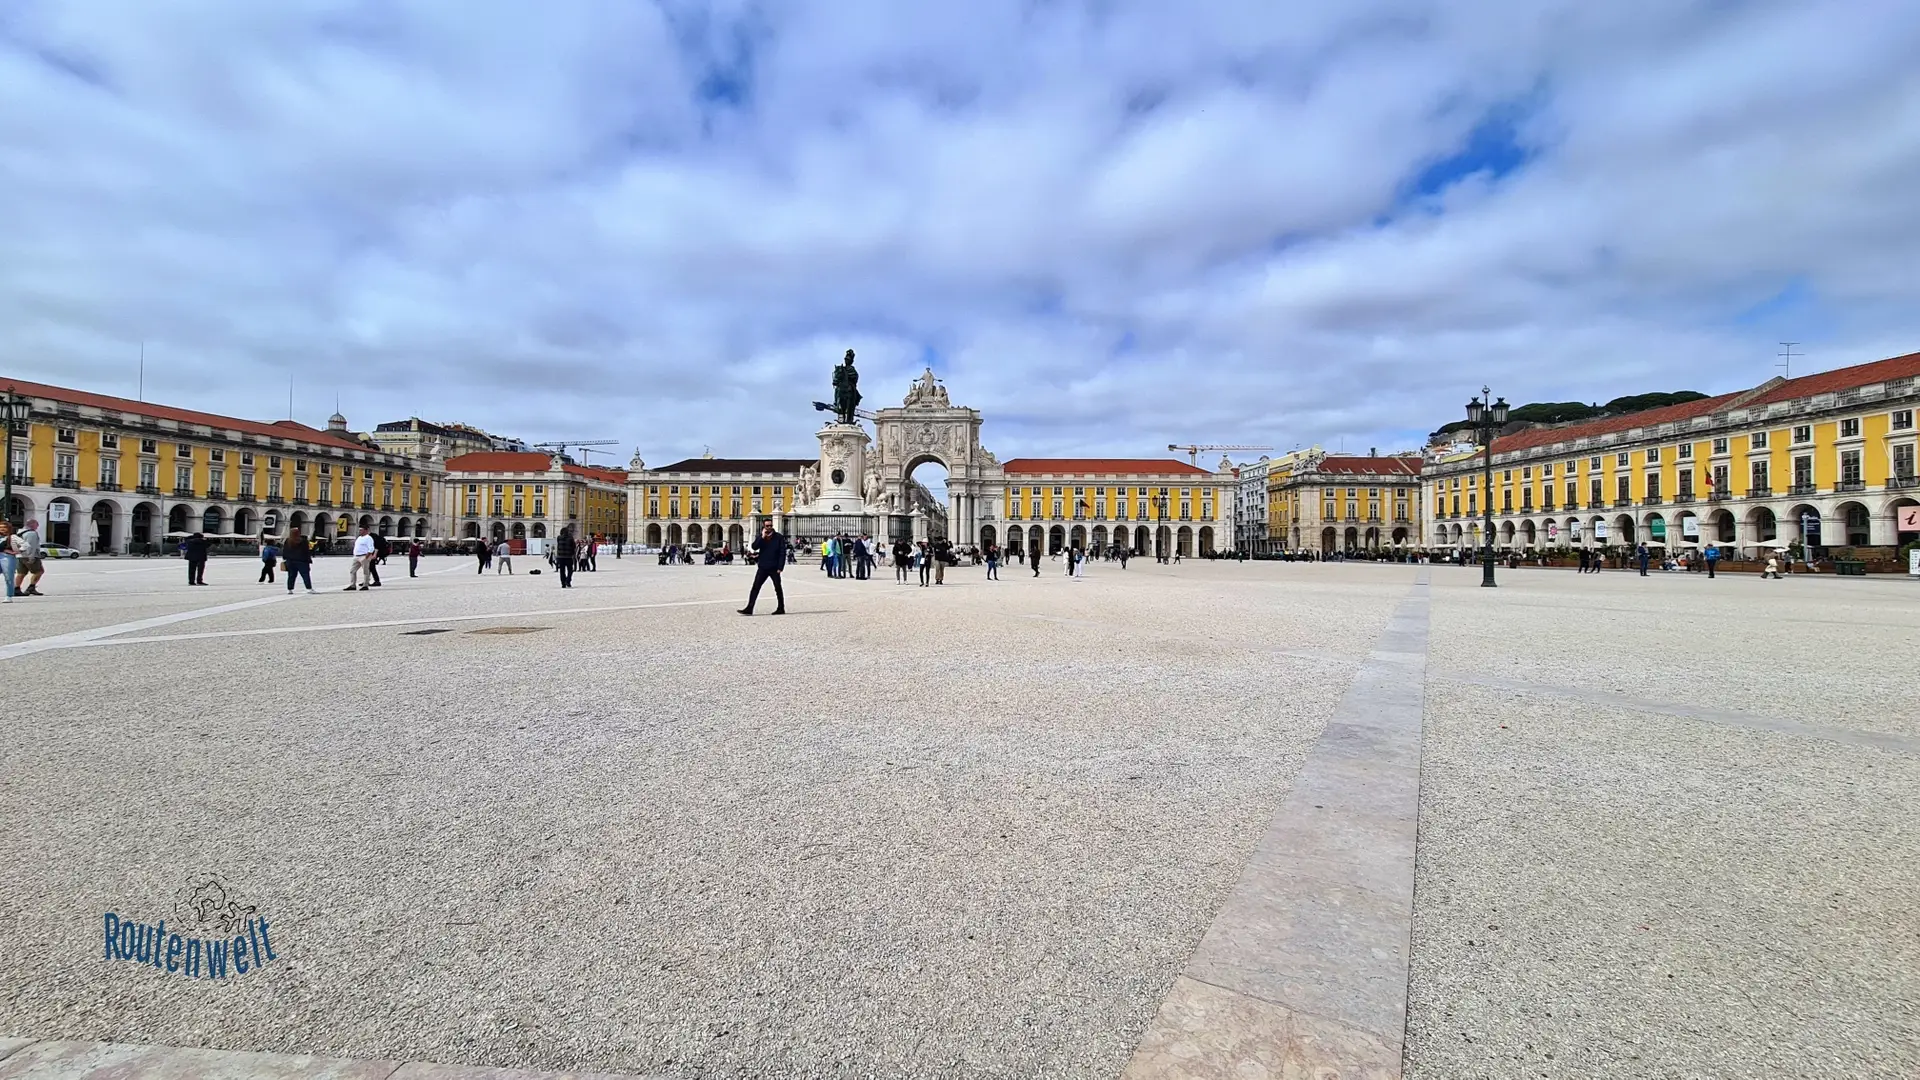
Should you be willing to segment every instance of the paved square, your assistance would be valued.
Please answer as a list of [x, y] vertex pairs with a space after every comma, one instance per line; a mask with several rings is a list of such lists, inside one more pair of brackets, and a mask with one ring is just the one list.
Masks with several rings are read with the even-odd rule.
[[[177, 560], [58, 563], [39, 598], [0, 608], [0, 671], [9, 689], [0, 777], [1, 1035], [702, 1077], [919, 1075], [1109, 1077], [1150, 1067], [1143, 1041], [1189, 963], [1232, 967], [1215, 942], [1261, 943], [1234, 926], [1296, 793], [1349, 774], [1305, 765], [1401, 672], [1424, 687], [1406, 1001], [1407, 1076], [1911, 1076], [1920, 1065], [1920, 709], [1909, 689], [1920, 642], [1920, 588], [1906, 582], [1506, 573], [1501, 590], [1478, 590], [1476, 570], [1352, 564], [1095, 564], [1084, 581], [958, 569], [942, 589], [827, 580], [805, 563], [790, 574], [789, 617], [736, 616], [750, 570], [609, 559], [564, 593], [551, 575], [476, 576], [471, 559], [428, 559], [415, 580], [393, 559], [383, 589], [348, 595], [341, 561], [321, 561], [312, 597], [253, 583], [257, 564], [216, 560], [206, 589], [187, 589]], [[102, 958], [102, 913], [156, 922], [195, 875], [215, 875], [271, 922], [280, 961], [218, 984]], [[1419, 594], [1425, 666], [1396, 667], [1406, 605]]]

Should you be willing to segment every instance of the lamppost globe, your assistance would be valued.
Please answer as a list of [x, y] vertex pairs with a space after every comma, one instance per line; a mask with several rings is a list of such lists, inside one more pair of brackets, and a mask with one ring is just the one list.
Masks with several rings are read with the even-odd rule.
[[1491, 423], [1497, 426], [1503, 426], [1507, 423], [1509, 411], [1509, 405], [1502, 396], [1491, 407]]
[[1478, 428], [1483, 422], [1485, 406], [1481, 399], [1475, 397], [1466, 406], [1466, 413], [1469, 423]]

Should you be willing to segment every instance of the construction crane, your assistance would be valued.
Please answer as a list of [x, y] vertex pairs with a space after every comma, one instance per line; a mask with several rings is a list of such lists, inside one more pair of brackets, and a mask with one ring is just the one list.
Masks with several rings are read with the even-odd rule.
[[1226, 444], [1169, 444], [1167, 448], [1170, 452], [1183, 450], [1189, 453], [1190, 464], [1197, 464], [1197, 454], [1204, 451], [1258, 451], [1273, 450], [1272, 446], [1258, 445]]
[[569, 447], [579, 447], [583, 464], [591, 464], [586, 459], [587, 454], [596, 452], [608, 454], [612, 456], [610, 452], [587, 449], [591, 447], [614, 445], [620, 445], [620, 440], [592, 440], [588, 441], [567, 441], [547, 442], [530, 444], [534, 449], [559, 453], [565, 456]]

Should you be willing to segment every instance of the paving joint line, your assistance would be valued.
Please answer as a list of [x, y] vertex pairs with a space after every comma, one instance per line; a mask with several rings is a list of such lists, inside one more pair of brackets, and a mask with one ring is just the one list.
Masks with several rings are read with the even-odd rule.
[[449, 1064], [379, 1058], [363, 1059], [286, 1053], [91, 1041], [0, 1037], [0, 1080], [79, 1080], [98, 1076], [151, 1078], [155, 1080], [322, 1080], [674, 1080], [665, 1074], [610, 1073]]
[[1138, 1042], [1124, 1073], [1125, 1080], [1168, 1080], [1198, 1076], [1315, 1076], [1399, 1080], [1405, 1059], [1431, 582], [1424, 567], [1394, 608], [1208, 929]]

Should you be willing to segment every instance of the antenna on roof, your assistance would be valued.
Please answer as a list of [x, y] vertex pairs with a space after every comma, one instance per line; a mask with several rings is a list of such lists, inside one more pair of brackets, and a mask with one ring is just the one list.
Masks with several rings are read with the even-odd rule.
[[1792, 347], [1799, 342], [1780, 342], [1779, 344], [1783, 347], [1783, 351], [1777, 354], [1783, 358], [1781, 363], [1774, 365], [1785, 370], [1785, 378], [1791, 379], [1790, 363], [1793, 356]]

